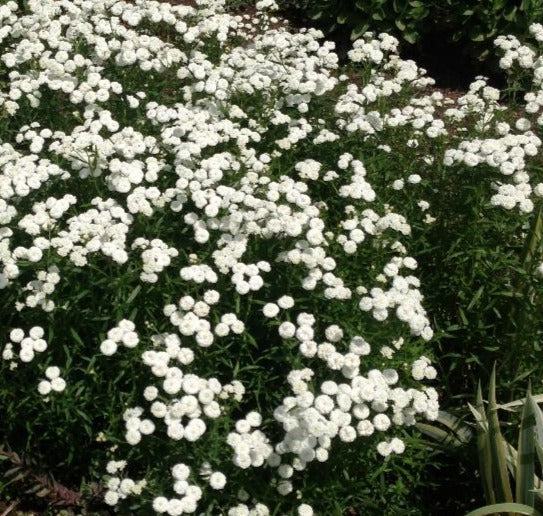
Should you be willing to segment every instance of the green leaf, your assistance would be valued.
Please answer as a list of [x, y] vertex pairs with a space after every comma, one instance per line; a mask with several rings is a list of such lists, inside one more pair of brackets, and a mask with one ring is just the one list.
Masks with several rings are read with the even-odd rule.
[[400, 19], [396, 19], [395, 22], [396, 27], [401, 31], [403, 32], [405, 30], [406, 26]]
[[360, 24], [352, 30], [350, 37], [351, 41], [355, 41], [355, 40], [360, 38], [364, 33], [368, 31], [369, 26], [366, 24]]
[[[524, 399], [520, 399], [504, 404], [499, 404], [498, 407], [500, 409], [509, 411], [513, 412], [523, 408], [524, 403]], [[531, 395], [530, 398], [533, 403], [543, 403], [543, 393], [538, 395]]]
[[404, 41], [405, 39], [408, 43], [413, 44], [417, 41], [418, 37], [418, 33], [417, 33], [413, 31], [405, 31], [403, 35]]
[[516, 501], [533, 507], [534, 503], [534, 494], [535, 454], [534, 437], [535, 417], [533, 411], [533, 407], [528, 398], [530, 392], [528, 391], [522, 414], [519, 434], [517, 464], [516, 469]]
[[81, 338], [74, 328], [70, 328], [70, 330], [69, 331], [72, 337], [80, 346], [84, 346], [84, 344]]
[[457, 447], [461, 446], [465, 443], [460, 440], [450, 431], [445, 430], [438, 427], [434, 425], [430, 425], [425, 423], [416, 423], [416, 428], [424, 434], [430, 437], [440, 444], [446, 446], [450, 446]]
[[473, 432], [471, 428], [464, 424], [461, 419], [448, 412], [439, 409], [438, 414], [436, 421], [451, 429], [457, 436], [460, 440], [466, 443], [470, 441], [473, 436]]
[[480, 381], [479, 383], [476, 398], [476, 406], [474, 407], [468, 404], [470, 410], [474, 413], [477, 424], [476, 428], [477, 436], [477, 444], [479, 467], [483, 489], [487, 502], [492, 503], [496, 501], [492, 478], [492, 458], [489, 437], [489, 426], [485, 411]]
[[531, 405], [534, 416], [535, 426], [535, 448], [541, 465], [543, 465], [543, 413], [537, 404], [534, 396], [532, 396], [530, 392], [527, 398], [528, 398], [528, 403]]
[[484, 285], [478, 289], [467, 307], [466, 310], [470, 310], [477, 302], [481, 296], [484, 290]]
[[310, 19], [314, 20], [318, 20], [318, 19], [322, 18], [323, 14], [323, 13], [322, 9], [321, 11], [312, 12], [310, 15]]
[[497, 514], [505, 512], [510, 513], [515, 513], [525, 515], [536, 515], [535, 510], [527, 505], [516, 503], [497, 503], [499, 504], [488, 505], [475, 510], [467, 514], [466, 516], [484, 516], [493, 514]]
[[508, 21], [514, 21], [516, 15], [517, 7], [515, 6], [509, 13], [504, 15], [504, 19], [505, 19]]
[[488, 409], [489, 435], [492, 459], [493, 477], [496, 482], [496, 494], [499, 500], [503, 502], [512, 502], [513, 498], [508, 474], [504, 446], [504, 440], [500, 428], [500, 424], [498, 416], [498, 409], [496, 401], [496, 369], [495, 364], [490, 378]]
[[134, 300], [141, 290], [141, 285], [137, 285], [133, 290], [129, 296], [126, 301], [126, 304], [129, 304]]

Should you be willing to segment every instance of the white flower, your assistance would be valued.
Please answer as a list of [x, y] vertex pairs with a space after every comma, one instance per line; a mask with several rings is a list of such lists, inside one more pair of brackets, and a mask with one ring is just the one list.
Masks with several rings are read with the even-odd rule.
[[56, 377], [51, 380], [51, 389], [57, 392], [61, 392], [66, 388], [66, 384], [65, 380], [59, 377]]
[[390, 454], [392, 450], [390, 445], [387, 441], [382, 441], [378, 443], [377, 448], [378, 453], [384, 457], [386, 457]]
[[279, 312], [279, 306], [274, 303], [267, 303], [263, 308], [263, 313], [265, 317], [272, 318], [276, 316]]
[[43, 380], [39, 382], [38, 386], [38, 390], [40, 394], [45, 396], [46, 395], [50, 393], [52, 388], [51, 383], [47, 380]]
[[56, 366], [51, 366], [47, 368], [45, 372], [45, 376], [50, 380], [52, 380], [60, 376], [60, 369]]
[[109, 505], [112, 506], [116, 505], [119, 501], [119, 497], [120, 498], [118, 493], [114, 491], [109, 490], [105, 492], [104, 498], [104, 502]]
[[280, 336], [285, 339], [293, 337], [296, 331], [296, 326], [292, 323], [288, 321], [284, 321], [278, 328], [278, 331]]
[[133, 445], [137, 445], [141, 440], [141, 434], [139, 431], [135, 430], [129, 430], [125, 435], [126, 440], [128, 444]]
[[109, 356], [113, 355], [117, 351], [118, 347], [116, 343], [112, 340], [110, 339], [106, 339], [101, 343], [100, 348], [101, 353], [107, 356]]
[[15, 343], [19, 343], [23, 340], [24, 336], [24, 332], [21, 328], [16, 328], [12, 330], [11, 331], [9, 336], [11, 341]]
[[219, 472], [213, 472], [210, 476], [209, 478], [209, 482], [210, 486], [214, 489], [219, 490], [223, 489], [226, 484], [226, 477], [223, 473]]
[[165, 513], [168, 509], [168, 499], [162, 496], [154, 498], [152, 505], [153, 509], [153, 510], [159, 513]]
[[285, 295], [284, 295], [277, 300], [277, 304], [280, 308], [285, 309], [289, 309], [293, 307], [294, 305], [294, 300], [291, 296]]
[[313, 516], [314, 512], [312, 507], [306, 503], [302, 503], [304, 504], [299, 505], [297, 509], [298, 516]]
[[391, 424], [391, 422], [388, 416], [384, 414], [377, 414], [373, 419], [373, 424], [376, 429], [380, 431], [387, 431]]

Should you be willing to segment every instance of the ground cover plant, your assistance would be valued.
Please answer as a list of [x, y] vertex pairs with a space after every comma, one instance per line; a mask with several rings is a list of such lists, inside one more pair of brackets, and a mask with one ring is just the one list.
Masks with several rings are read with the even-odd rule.
[[[314, 28], [290, 32], [273, 17], [274, 1], [259, 1], [254, 17], [228, 14], [219, 0], [199, 0], [192, 6], [143, 1], [30, 0], [0, 3], [0, 292], [1, 298], [0, 455], [10, 471], [0, 488], [11, 501], [32, 490], [52, 512], [63, 506], [132, 514], [356, 514], [421, 514], [426, 469], [435, 454], [415, 426], [439, 418], [439, 404], [452, 405], [455, 395], [468, 393], [480, 369], [464, 370], [465, 360], [484, 366], [498, 354], [522, 352], [523, 359], [507, 366], [519, 378], [540, 370], [533, 338], [541, 334], [537, 317], [541, 176], [537, 156], [541, 141], [533, 130], [541, 104], [541, 61], [536, 51], [512, 38], [501, 38], [505, 67], [521, 66], [535, 90], [526, 97], [526, 116], [502, 108], [498, 91], [477, 78], [466, 95], [454, 101], [428, 88], [434, 84], [416, 64], [397, 56], [398, 41], [390, 35], [366, 33], [353, 44], [347, 68], [340, 68], [333, 46]], [[517, 317], [508, 312], [516, 291], [526, 293]], [[533, 25], [535, 40], [543, 40], [543, 27]]]

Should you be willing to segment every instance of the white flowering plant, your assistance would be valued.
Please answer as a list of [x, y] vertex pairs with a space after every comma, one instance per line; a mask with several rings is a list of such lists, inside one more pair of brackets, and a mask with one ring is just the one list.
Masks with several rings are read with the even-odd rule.
[[[435, 220], [456, 221], [435, 195], [448, 171], [479, 165], [482, 143], [474, 138], [503, 125], [495, 92], [481, 81], [442, 116], [438, 110], [449, 102], [427, 88], [434, 83], [413, 62], [400, 59], [394, 37], [366, 34], [352, 46], [350, 68], [342, 71], [332, 45], [314, 28], [290, 32], [273, 17], [276, 2], [262, 0], [255, 16], [228, 15], [221, 0], [197, 0], [195, 7], [147, 1], [30, 0], [22, 6], [11, 0], [0, 4], [0, 97], [0, 291], [2, 298], [0, 401], [4, 420], [0, 432], [2, 446], [35, 455], [41, 468], [72, 487], [93, 485], [100, 498], [79, 501], [89, 510], [95, 505], [131, 514], [341, 514], [350, 509], [380, 511], [391, 502], [404, 514], [418, 514], [412, 489], [433, 452], [417, 444], [416, 422], [438, 418], [438, 371], [432, 360], [432, 321], [444, 310], [429, 278], [427, 297], [419, 275], [433, 267], [426, 257], [433, 244]], [[496, 142], [488, 176], [496, 170], [513, 181], [501, 184], [479, 178], [475, 200], [519, 213], [510, 228], [533, 210], [532, 177], [525, 170], [524, 156], [535, 156], [541, 141], [519, 120], [515, 133]], [[465, 125], [472, 131], [463, 139], [459, 128]]]

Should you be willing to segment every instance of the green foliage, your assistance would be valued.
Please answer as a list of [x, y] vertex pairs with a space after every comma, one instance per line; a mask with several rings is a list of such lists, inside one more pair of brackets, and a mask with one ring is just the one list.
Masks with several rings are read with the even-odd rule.
[[348, 29], [352, 40], [359, 38], [367, 31], [386, 32], [397, 35], [409, 43], [413, 43], [419, 39], [425, 21], [431, 14], [429, 3], [418, 0], [358, 0], [354, 2], [347, 0], [319, 0], [310, 3], [309, 8], [310, 17], [324, 27], [326, 31], [331, 33]]
[[499, 34], [513, 34], [520, 37], [527, 34], [529, 25], [540, 20], [543, 13], [543, 4], [537, 0], [471, 0], [467, 2], [462, 0], [357, 0], [316, 0], [304, 6], [299, 5], [300, 9], [307, 9], [309, 17], [328, 34], [337, 35], [348, 32], [351, 40], [359, 39], [366, 31], [385, 32], [395, 35], [401, 41], [409, 45], [416, 44], [425, 52], [429, 35], [435, 34], [442, 38], [459, 44], [459, 48], [472, 58], [483, 60], [488, 58], [492, 50], [493, 41]]
[[[479, 464], [479, 469], [487, 506], [471, 511], [468, 516], [480, 516], [499, 513], [531, 514], [540, 514], [543, 503], [543, 496], [540, 489], [541, 468], [536, 472], [537, 459], [541, 460], [541, 453], [543, 442], [543, 414], [529, 388], [524, 399], [509, 405], [521, 406], [522, 412], [518, 430], [518, 444], [516, 449], [506, 441], [500, 429], [501, 425], [498, 415], [498, 410], [505, 407], [496, 403], [496, 375], [495, 368], [491, 374], [488, 397], [488, 405], [485, 409], [480, 384], [475, 406], [469, 405], [476, 422]], [[515, 482], [514, 500], [510, 480], [510, 476]]]

